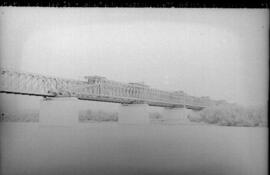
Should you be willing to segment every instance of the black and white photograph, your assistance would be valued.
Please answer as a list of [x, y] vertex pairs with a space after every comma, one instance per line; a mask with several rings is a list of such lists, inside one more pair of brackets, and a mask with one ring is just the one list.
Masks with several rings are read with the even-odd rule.
[[269, 46], [269, 9], [256, 8], [94, 8], [14, 7], [0, 7], [0, 175], [264, 175], [268, 174], [268, 136]]

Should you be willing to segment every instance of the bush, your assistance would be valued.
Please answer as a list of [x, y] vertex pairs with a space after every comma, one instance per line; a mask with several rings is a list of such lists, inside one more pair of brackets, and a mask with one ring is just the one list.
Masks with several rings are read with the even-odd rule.
[[188, 119], [193, 122], [202, 122], [202, 118], [200, 114], [198, 113], [200, 112], [191, 112], [193, 113], [189, 113], [187, 116]]
[[191, 121], [202, 121], [211, 124], [215, 124], [225, 126], [267, 126], [267, 108], [260, 107], [246, 108], [239, 106], [235, 105], [223, 104], [224, 105], [211, 106], [213, 107], [206, 108], [199, 112], [197, 116], [195, 118], [193, 113], [190, 117], [189, 117]]
[[87, 110], [85, 111], [81, 111], [79, 114], [79, 121], [83, 122], [86, 121], [100, 121], [98, 122], [105, 121], [118, 121], [118, 113], [116, 112], [112, 112], [112, 113], [101, 111], [102, 110], [96, 111]]
[[163, 116], [158, 112], [150, 112], [149, 114], [149, 118], [154, 120], [157, 119], [162, 119]]
[[32, 111], [26, 112], [27, 111], [23, 112], [22, 112], [18, 114], [9, 113], [1, 112], [1, 119], [0, 121], [3, 122], [38, 122], [39, 120], [39, 113], [36, 111]]

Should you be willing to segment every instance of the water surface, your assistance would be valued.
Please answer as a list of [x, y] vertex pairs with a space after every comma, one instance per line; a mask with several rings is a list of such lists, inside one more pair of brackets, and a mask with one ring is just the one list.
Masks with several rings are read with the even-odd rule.
[[100, 175], [123, 174], [176, 174], [233, 175], [260, 175], [267, 174], [267, 136], [268, 128], [232, 127], [189, 125], [166, 125], [155, 123], [142, 125], [136, 124], [121, 124], [114, 122], [105, 122], [101, 123], [82, 123], [71, 126], [45, 126], [38, 123], [1, 123], [1, 172], [3, 175], [30, 174], [64, 174], [96, 174]]

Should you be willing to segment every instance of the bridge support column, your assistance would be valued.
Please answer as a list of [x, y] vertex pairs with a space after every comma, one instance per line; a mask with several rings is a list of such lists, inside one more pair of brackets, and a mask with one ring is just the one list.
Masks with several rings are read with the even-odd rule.
[[143, 124], [148, 123], [150, 122], [148, 108], [149, 107], [148, 104], [121, 104], [119, 108], [118, 118], [118, 122], [120, 123], [127, 124]]
[[188, 112], [186, 108], [182, 107], [183, 108], [164, 108], [162, 115], [163, 116], [165, 120], [178, 121], [185, 122], [189, 122], [189, 119], [187, 118]]
[[41, 125], [48, 125], [53, 126], [51, 125], [58, 126], [71, 126], [78, 123], [79, 119], [78, 118], [79, 111], [78, 110], [78, 99], [74, 98], [67, 97], [63, 98], [57, 98], [46, 99], [42, 99], [40, 105], [40, 110], [39, 121]]

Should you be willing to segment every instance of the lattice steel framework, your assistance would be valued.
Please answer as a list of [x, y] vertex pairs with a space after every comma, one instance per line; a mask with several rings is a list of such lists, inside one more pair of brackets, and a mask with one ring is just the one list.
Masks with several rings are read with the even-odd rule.
[[148, 86], [139, 86], [132, 84], [126, 84], [108, 80], [92, 83], [85, 81], [67, 79], [47, 76], [37, 74], [13, 71], [7, 69], [1, 68], [0, 87], [0, 93], [9, 93], [27, 95], [34, 95], [46, 97], [59, 97], [63, 96], [70, 97], [75, 97], [82, 100], [89, 100], [122, 103], [146, 103], [153, 106], [175, 107], [184, 106], [191, 108], [202, 108], [207, 107], [213, 104], [213, 101], [201, 98], [192, 97], [182, 93], [169, 92], [147, 87]]

